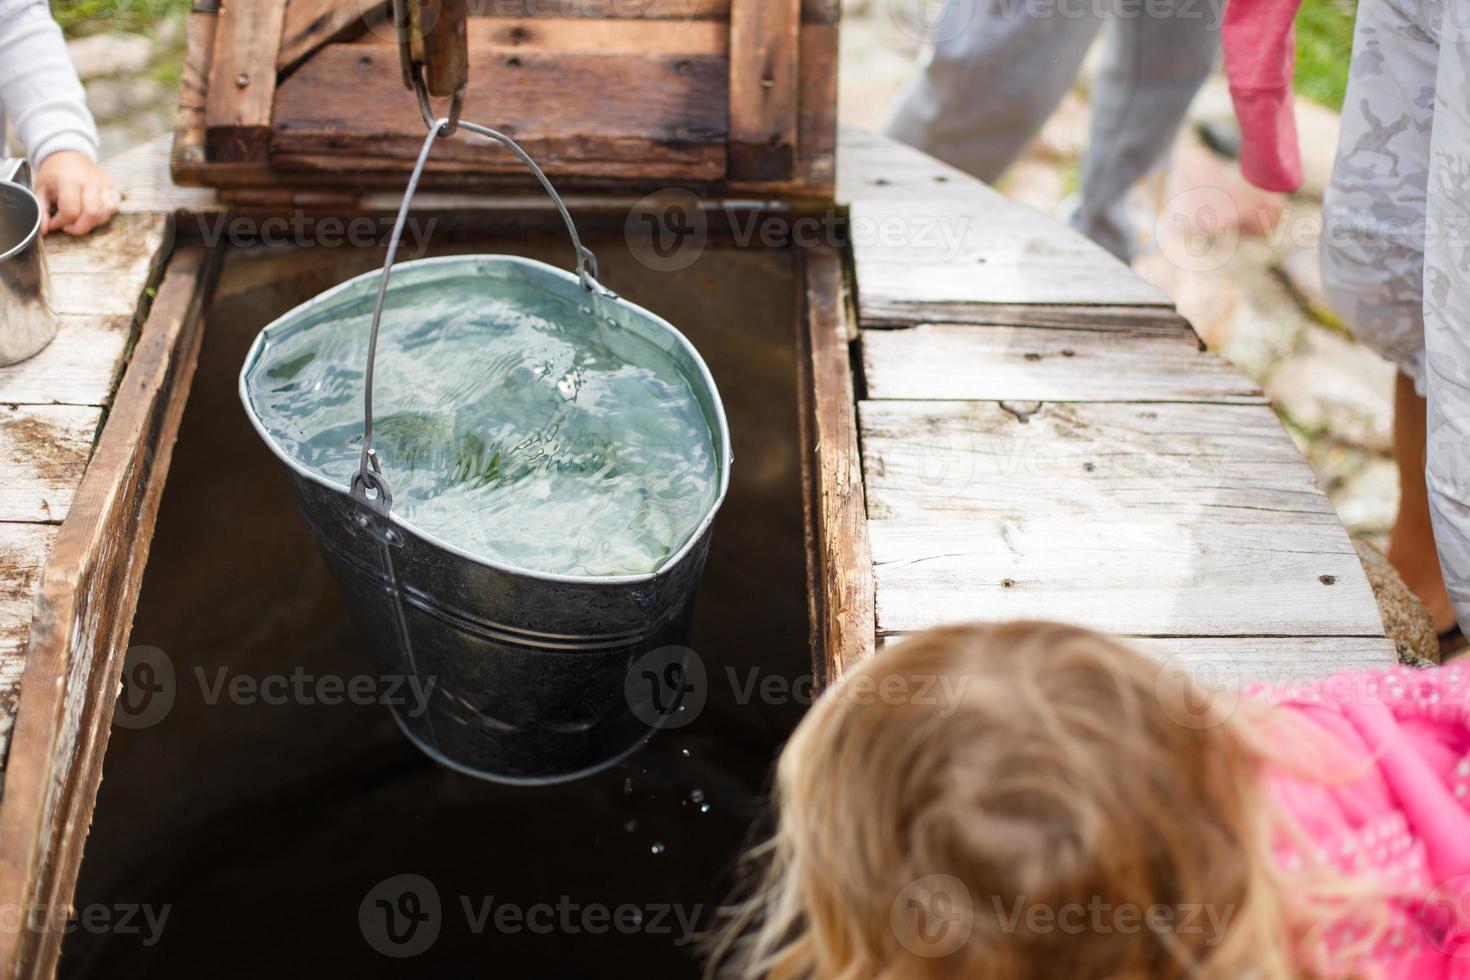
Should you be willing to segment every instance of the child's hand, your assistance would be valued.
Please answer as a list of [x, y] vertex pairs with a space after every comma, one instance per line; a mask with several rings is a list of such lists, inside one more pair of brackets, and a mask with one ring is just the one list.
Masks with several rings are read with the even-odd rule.
[[85, 155], [75, 151], [59, 151], [46, 156], [36, 171], [35, 190], [42, 203], [42, 232], [47, 233], [59, 229], [70, 235], [83, 235], [108, 221], [117, 211], [120, 201], [118, 193], [108, 175], [94, 162]]

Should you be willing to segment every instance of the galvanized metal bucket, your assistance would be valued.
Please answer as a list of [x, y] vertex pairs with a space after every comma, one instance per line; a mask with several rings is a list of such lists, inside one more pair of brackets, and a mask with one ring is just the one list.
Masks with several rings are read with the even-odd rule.
[[[445, 120], [434, 123], [409, 183], [384, 268], [349, 280], [286, 314], [263, 329], [248, 353], [240, 378], [240, 396], [256, 431], [282, 462], [307, 524], [371, 646], [381, 672], [413, 678], [413, 691], [426, 694], [392, 706], [396, 720], [415, 745], [447, 766], [483, 778], [504, 782], [541, 783], [573, 779], [611, 765], [643, 743], [660, 724], [663, 708], [627, 682], [632, 665], [646, 654], [684, 641], [710, 539], [712, 522], [729, 486], [730, 444], [724, 409], [706, 365], [688, 340], [666, 321], [610, 292], [596, 281], [595, 259], [581, 244], [567, 211], [541, 170], [507, 137], [487, 128]], [[414, 526], [392, 510], [392, 490], [372, 448], [372, 373], [384, 297], [391, 297], [390, 272], [395, 286], [410, 287], [471, 274], [534, 288], [559, 302], [574, 299], [580, 312], [656, 345], [677, 361], [692, 385], [715, 442], [719, 482], [716, 500], [690, 539], [655, 572], [641, 575], [575, 576], [542, 573], [491, 561]], [[451, 256], [393, 265], [399, 238], [430, 147], [458, 125], [503, 143], [525, 162], [554, 200], [571, 234], [578, 261], [575, 275], [529, 259], [503, 255]], [[252, 404], [247, 382], [268, 346], [334, 308], [359, 304], [377, 289], [365, 383], [363, 458], [350, 486], [336, 485], [304, 467], [277, 443]]]
[[22, 159], [0, 160], [0, 366], [7, 366], [29, 358], [45, 348], [58, 333], [58, 321], [51, 308], [42, 232], [42, 204], [31, 188], [32, 179], [28, 163]]

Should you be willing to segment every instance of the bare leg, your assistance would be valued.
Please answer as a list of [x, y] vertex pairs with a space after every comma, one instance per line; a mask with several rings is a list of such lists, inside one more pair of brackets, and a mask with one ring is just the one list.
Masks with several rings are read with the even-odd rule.
[[1395, 384], [1393, 443], [1399, 474], [1401, 497], [1397, 517], [1391, 533], [1387, 556], [1406, 584], [1428, 606], [1437, 632], [1443, 632], [1455, 625], [1455, 614], [1444, 583], [1433, 534], [1425, 479], [1426, 401], [1416, 393], [1413, 380], [1400, 371]]

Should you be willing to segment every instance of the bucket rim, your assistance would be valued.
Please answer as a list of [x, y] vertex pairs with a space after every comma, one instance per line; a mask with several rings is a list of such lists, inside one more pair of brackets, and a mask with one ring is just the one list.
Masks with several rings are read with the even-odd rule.
[[[574, 575], [539, 571], [478, 555], [452, 544], [406, 520], [398, 512], [390, 510], [387, 517], [394, 524], [429, 544], [473, 563], [513, 575], [555, 584], [610, 586], [638, 585], [654, 582], [678, 567], [705, 538], [727, 494], [734, 457], [723, 400], [705, 361], [685, 335], [664, 318], [609, 291], [586, 292], [575, 275], [544, 262], [522, 256], [494, 253], [470, 253], [425, 258], [394, 263], [393, 272], [428, 267], [487, 263], [521, 267], [562, 287], [570, 286], [583, 302], [625, 309], [671, 334], [710, 393], [716, 423], [717, 457], [721, 459], [718, 493], [700, 522], [679, 549], [654, 572], [619, 575]], [[262, 327], [247, 352], [239, 374], [238, 393], [248, 419], [263, 442], [282, 463], [298, 475], [329, 490], [350, 496], [350, 487], [340, 485], [311, 470], [289, 456], [263, 424], [251, 400], [246, 379], [273, 334], [295, 326], [294, 320], [305, 306], [324, 302], [369, 280], [375, 281], [383, 274], [380, 267], [349, 278], [309, 298]], [[394, 285], [390, 276], [389, 296]]]

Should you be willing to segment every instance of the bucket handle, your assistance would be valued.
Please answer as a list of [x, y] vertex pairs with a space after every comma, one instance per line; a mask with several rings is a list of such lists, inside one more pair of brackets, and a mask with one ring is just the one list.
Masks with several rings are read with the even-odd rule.
[[566, 205], [542, 170], [514, 140], [501, 132], [467, 121], [446, 117], [432, 122], [413, 169], [393, 228], [375, 299], [364, 382], [364, 434], [359, 469], [352, 479], [350, 490], [353, 497], [384, 514], [391, 508], [392, 495], [373, 447], [373, 393], [375, 360], [381, 320], [389, 279], [411, 205], [434, 142], [441, 136], [448, 137], [458, 129], [464, 129], [496, 141], [511, 151], [533, 174], [550, 197], [565, 224], [575, 250], [577, 278], [582, 289], [590, 293], [610, 296], [614, 295], [597, 281], [597, 265], [595, 255], [582, 244]]

